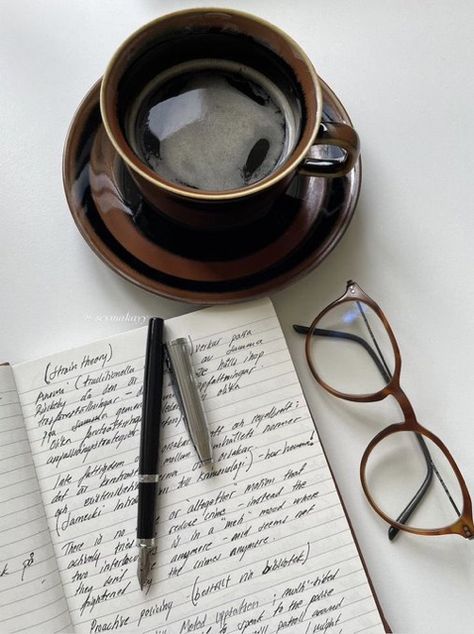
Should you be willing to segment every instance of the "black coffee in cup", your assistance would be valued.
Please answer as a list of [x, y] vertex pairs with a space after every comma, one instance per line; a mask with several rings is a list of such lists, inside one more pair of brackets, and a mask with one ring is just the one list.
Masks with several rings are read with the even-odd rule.
[[[245, 226], [264, 217], [297, 176], [331, 178], [345, 175], [359, 158], [358, 136], [348, 124], [327, 122], [320, 127], [323, 110], [322, 88], [311, 62], [299, 45], [279, 29], [257, 17], [230, 9], [196, 8], [162, 16], [132, 34], [118, 49], [108, 65], [101, 82], [100, 111], [105, 131], [117, 155], [152, 210], [194, 230], [215, 231]], [[344, 151], [337, 158], [311, 156], [314, 145], [336, 145]]]
[[224, 191], [245, 187], [266, 177], [279, 167], [291, 153], [299, 139], [301, 123], [300, 104], [292, 101], [270, 78], [248, 65], [225, 59], [199, 59], [178, 64], [157, 74], [138, 94], [129, 108], [125, 128], [129, 143], [138, 156], [157, 174], [168, 181], [203, 191]]

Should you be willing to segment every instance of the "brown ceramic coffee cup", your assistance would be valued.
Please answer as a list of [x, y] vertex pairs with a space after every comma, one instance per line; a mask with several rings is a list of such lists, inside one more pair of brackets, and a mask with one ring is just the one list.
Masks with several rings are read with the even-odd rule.
[[[254, 16], [233, 10], [197, 8], [166, 15], [146, 25], [130, 36], [119, 48], [108, 65], [102, 81], [100, 102], [101, 114], [107, 135], [144, 196], [154, 209], [178, 222], [197, 229], [222, 229], [245, 225], [264, 214], [297, 174], [319, 177], [342, 176], [352, 169], [359, 156], [358, 134], [349, 126], [339, 123], [321, 123], [323, 107], [320, 83], [311, 62], [296, 42], [278, 28]], [[313, 145], [335, 145], [343, 150], [339, 159], [314, 159], [309, 156]], [[193, 110], [199, 96], [199, 116]], [[174, 136], [178, 124], [184, 129]]]

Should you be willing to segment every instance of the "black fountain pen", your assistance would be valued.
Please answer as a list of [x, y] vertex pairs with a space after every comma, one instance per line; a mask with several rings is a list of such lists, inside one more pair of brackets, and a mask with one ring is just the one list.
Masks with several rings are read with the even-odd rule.
[[151, 557], [153, 550], [156, 546], [155, 531], [155, 519], [156, 491], [159, 477], [158, 471], [163, 380], [164, 347], [163, 340], [163, 320], [159, 318], [153, 318], [149, 320], [144, 374], [142, 416], [140, 443], [139, 464], [137, 540], [138, 551], [138, 565], [137, 574], [141, 590], [146, 583], [151, 569]]

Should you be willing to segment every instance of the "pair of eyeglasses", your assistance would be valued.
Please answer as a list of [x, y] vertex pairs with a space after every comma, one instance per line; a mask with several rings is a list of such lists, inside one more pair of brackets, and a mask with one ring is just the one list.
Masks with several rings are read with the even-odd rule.
[[357, 402], [376, 402], [393, 395], [401, 410], [404, 418], [402, 422], [390, 425], [381, 431], [371, 440], [363, 454], [360, 466], [360, 478], [365, 495], [372, 508], [390, 525], [388, 538], [393, 539], [400, 530], [419, 535], [435, 535], [456, 534], [468, 539], [474, 539], [474, 528], [471, 499], [464, 479], [452, 455], [440, 439], [417, 421], [413, 407], [400, 385], [401, 357], [397, 342], [386, 317], [378, 305], [354, 281], [349, 281], [345, 293], [322, 311], [309, 327], [294, 325], [296, 331], [306, 335], [305, 348], [307, 361], [311, 372], [318, 383], [331, 394], [342, 399]]

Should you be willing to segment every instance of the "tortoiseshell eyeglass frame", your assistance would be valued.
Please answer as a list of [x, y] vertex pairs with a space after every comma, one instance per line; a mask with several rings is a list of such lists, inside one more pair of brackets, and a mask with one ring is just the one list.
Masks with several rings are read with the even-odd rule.
[[[375, 301], [371, 298], [354, 281], [349, 281], [345, 293], [320, 312], [306, 331], [305, 350], [307, 362], [311, 372], [316, 380], [326, 391], [341, 399], [357, 402], [374, 402], [382, 400], [389, 396], [393, 396], [399, 405], [404, 417], [402, 422], [389, 425], [371, 440], [363, 454], [360, 466], [360, 476], [363, 489], [368, 501], [374, 510], [396, 531], [400, 530], [419, 535], [433, 536], [437, 535], [456, 534], [468, 539], [474, 539], [474, 528], [471, 499], [464, 479], [453, 457], [442, 441], [434, 434], [419, 423], [413, 408], [409, 400], [400, 385], [401, 359], [399, 348], [391, 327], [384, 313]], [[376, 393], [357, 395], [340, 392], [329, 385], [319, 376], [313, 361], [312, 344], [314, 335], [332, 336], [359, 339], [352, 335], [318, 329], [318, 325], [324, 315], [344, 302], [356, 302], [368, 305], [380, 319], [386, 330], [393, 348], [395, 363], [393, 374], [386, 376], [387, 385]], [[428, 475], [419, 492], [397, 519], [390, 518], [376, 503], [371, 495], [366, 476], [366, 469], [369, 456], [375, 447], [388, 436], [403, 431], [408, 431], [416, 434], [425, 457], [428, 469]], [[441, 450], [452, 468], [460, 486], [463, 502], [462, 511], [456, 521], [449, 525], [435, 529], [424, 529], [408, 526], [404, 523], [421, 499], [432, 476], [432, 470], [436, 471], [423, 438], [429, 439]], [[304, 328], [295, 326], [296, 331], [302, 332]], [[379, 365], [378, 359], [372, 359]], [[373, 352], [370, 348], [370, 353], [373, 358]]]

